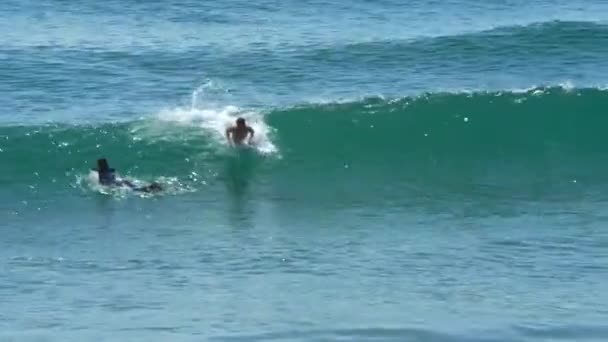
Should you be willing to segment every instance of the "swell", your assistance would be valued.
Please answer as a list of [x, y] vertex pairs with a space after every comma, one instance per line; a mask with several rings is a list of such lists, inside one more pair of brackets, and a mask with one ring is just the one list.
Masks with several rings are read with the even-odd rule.
[[2, 49], [0, 56], [0, 89], [5, 95], [0, 121], [5, 122], [38, 122], [58, 117], [65, 122], [85, 122], [104, 116], [132, 118], [171, 102], [191, 89], [193, 83], [200, 81], [200, 71], [204, 70], [204, 77], [224, 82], [231, 93], [230, 105], [265, 107], [269, 105], [291, 106], [305, 99], [356, 97], [367, 94], [383, 94], [389, 96], [411, 95], [426, 91], [462, 89], [491, 90], [509, 89], [533, 85], [556, 84], [569, 80], [582, 87], [592, 87], [606, 84], [608, 77], [608, 26], [596, 23], [580, 22], [549, 22], [523, 26], [505, 27], [481, 32], [408, 40], [383, 40], [365, 43], [269, 47], [253, 46], [242, 51], [225, 50], [220, 46], [196, 46], [182, 51], [139, 49], [121, 51], [93, 48], [76, 48], [38, 47], [30, 49]]
[[[6, 46], [0, 50], [9, 55], [23, 54], [33, 59], [38, 55], [48, 55], [54, 57], [49, 63], [65, 54], [69, 59], [77, 58], [79, 54], [89, 54], [94, 61], [113, 60], [124, 61], [137, 57], [142, 57], [144, 61], [157, 56], [159, 60], [175, 58], [196, 60], [195, 55], [200, 59], [211, 58], [220, 54], [222, 59], [228, 58], [237, 60], [241, 58], [278, 56], [326, 61], [328, 57], [332, 60], [341, 56], [347, 56], [354, 59], [372, 54], [390, 57], [397, 55], [406, 55], [410, 57], [423, 56], [430, 52], [437, 54], [447, 53], [459, 55], [475, 55], [479, 57], [483, 55], [503, 54], [516, 56], [521, 53], [545, 55], [553, 55], [554, 51], [567, 52], [579, 52], [584, 49], [590, 53], [605, 53], [608, 48], [603, 44], [608, 36], [608, 22], [572, 21], [551, 21], [530, 23], [525, 25], [501, 26], [485, 30], [462, 32], [452, 34], [417, 36], [401, 39], [394, 37], [380, 39], [340, 42], [309, 42], [273, 45], [267, 45], [262, 42], [253, 42], [250, 46], [244, 43], [240, 49], [232, 49], [225, 44], [217, 43], [199, 44], [174, 50], [162, 46], [157, 48], [153, 46], [134, 49], [114, 49], [110, 47], [84, 45], [65, 47], [60, 45]], [[179, 68], [175, 65], [162, 65], [163, 69], [167, 67]], [[6, 62], [12, 61], [7, 57]]]
[[550, 60], [562, 58], [582, 61], [596, 57], [606, 56], [608, 48], [604, 43], [608, 37], [608, 25], [589, 22], [552, 21], [519, 26], [498, 27], [490, 30], [452, 35], [404, 40], [381, 41], [351, 44], [323, 49], [313, 50], [304, 55], [312, 60], [340, 64], [348, 60], [363, 64], [399, 64], [412, 61], [423, 61], [427, 63], [459, 63], [476, 60], [477, 65], [497, 63], [503, 68], [523, 60], [546, 58]]
[[[128, 86], [135, 81], [143, 81], [151, 84], [149, 97], [170, 101], [175, 94], [187, 91], [193, 80], [183, 73], [199, 73], [202, 67], [209, 77], [238, 80], [248, 87], [261, 88], [266, 92], [276, 91], [277, 85], [289, 85], [301, 92], [310, 92], [313, 85], [326, 88], [335, 85], [348, 93], [351, 88], [379, 87], [380, 92], [371, 91], [366, 93], [405, 94], [407, 89], [425, 90], [450, 89], [477, 85], [476, 89], [508, 89], [514, 84], [503, 84], [511, 78], [523, 78], [526, 86], [533, 84], [552, 84], [569, 79], [582, 86], [594, 86], [608, 79], [606, 61], [608, 57], [608, 25], [586, 22], [556, 21], [520, 26], [502, 27], [485, 31], [443, 36], [401, 40], [383, 40], [346, 44], [339, 43], [268, 47], [255, 45], [240, 51], [225, 50], [221, 45], [199, 46], [180, 51], [139, 49], [126, 51], [115, 51], [102, 48], [81, 48], [39, 47], [23, 49], [2, 48], [0, 72], [4, 81], [0, 86], [6, 93], [25, 93], [40, 90], [43, 97], [56, 95], [48, 101], [61, 104], [71, 94], [76, 94], [73, 99], [98, 97], [113, 99], [120, 95], [112, 92], [117, 86], [129, 95], [117, 100], [140, 97], [142, 90]], [[83, 93], [81, 75], [87, 76], [87, 82], [83, 85], [96, 92]], [[498, 85], [486, 84], [485, 78], [493, 79]], [[149, 75], [154, 77], [141, 79], [142, 75]], [[390, 85], [400, 86], [392, 91]]]
[[538, 184], [604, 184], [608, 179], [608, 147], [605, 143], [605, 128], [608, 124], [608, 91], [596, 89], [537, 88], [521, 92], [438, 93], [390, 100], [371, 98], [356, 102], [310, 105], [270, 111], [263, 118], [268, 128], [268, 137], [277, 150], [269, 154], [260, 154], [253, 151], [236, 151], [227, 147], [219, 131], [214, 131], [200, 121], [147, 119], [122, 123], [93, 125], [11, 126], [0, 127], [0, 155], [3, 161], [0, 177], [3, 184], [72, 183], [75, 176], [86, 174], [98, 157], [105, 156], [124, 174], [150, 179], [161, 175], [196, 182], [195, 186], [226, 176], [227, 164], [237, 177], [245, 177], [252, 166], [265, 181], [306, 187], [315, 184], [356, 184], [371, 180], [389, 185], [404, 181], [420, 184], [440, 184], [444, 182], [487, 184], [503, 186]]

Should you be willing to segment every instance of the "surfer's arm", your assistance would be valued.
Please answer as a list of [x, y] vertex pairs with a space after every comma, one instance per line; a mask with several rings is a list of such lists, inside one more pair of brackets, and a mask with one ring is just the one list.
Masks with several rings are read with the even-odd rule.
[[248, 126], [248, 131], [250, 135], [248, 142], [249, 144], [251, 143], [253, 138], [255, 134], [255, 132], [253, 128], [249, 127]]
[[232, 128], [227, 128], [225, 131], [225, 135], [227, 140], [228, 140], [229, 143], [232, 143], [230, 136], [231, 132], [232, 132]]

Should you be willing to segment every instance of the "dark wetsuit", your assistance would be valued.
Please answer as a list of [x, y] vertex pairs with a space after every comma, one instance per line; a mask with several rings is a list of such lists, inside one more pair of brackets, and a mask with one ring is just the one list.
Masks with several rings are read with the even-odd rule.
[[152, 183], [148, 185], [144, 186], [138, 187], [130, 181], [126, 180], [117, 179], [115, 169], [107, 168], [103, 170], [96, 170], [98, 173], [99, 184], [106, 186], [127, 186], [135, 191], [148, 192], [156, 192], [162, 190], [162, 186], [157, 183]]
[[157, 183], [152, 183], [148, 185], [139, 187], [129, 181], [125, 180], [117, 180], [114, 168], [104, 171], [98, 171], [99, 179], [100, 184], [107, 186], [127, 186], [131, 188], [136, 191], [147, 192], [154, 192], [162, 190], [162, 186]]
[[102, 171], [98, 171], [99, 179], [100, 184], [108, 186], [109, 185], [117, 185], [116, 175], [115, 174], [115, 170], [113, 169], [108, 169], [110, 170]]

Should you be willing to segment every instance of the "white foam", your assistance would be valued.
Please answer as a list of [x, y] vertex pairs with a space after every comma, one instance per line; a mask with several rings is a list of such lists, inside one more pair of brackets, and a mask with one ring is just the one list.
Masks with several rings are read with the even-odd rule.
[[277, 152], [277, 147], [271, 142], [272, 129], [264, 122], [262, 114], [254, 111], [246, 111], [234, 106], [227, 106], [223, 108], [215, 109], [175, 108], [161, 111], [158, 116], [159, 120], [167, 122], [171, 122], [189, 126], [195, 126], [201, 128], [205, 133], [209, 133], [212, 138], [219, 144], [224, 145], [229, 145], [225, 135], [226, 129], [233, 125], [238, 117], [242, 117], [246, 120], [248, 125], [254, 129], [255, 133], [252, 143], [256, 150], [265, 154], [269, 154]]
[[559, 85], [564, 91], [569, 92], [573, 91], [576, 87], [574, 83], [575, 82], [569, 81], [571, 80], [567, 80], [559, 84]]
[[99, 182], [98, 177], [98, 173], [92, 169], [86, 176], [79, 175], [75, 178], [77, 178], [77, 183], [82, 189], [86, 188], [102, 194], [110, 195], [114, 195], [120, 197], [124, 197], [128, 190], [121, 187], [108, 187], [104, 186]]
[[[124, 198], [129, 195], [136, 195], [140, 197], [150, 197], [155, 195], [151, 192], [135, 191], [128, 186], [104, 186], [100, 183], [97, 171], [91, 170], [86, 176], [82, 175], [77, 175], [77, 183], [82, 189], [86, 189], [106, 195], [111, 195], [118, 198]], [[163, 188], [162, 194], [178, 194], [197, 191], [194, 187], [190, 186], [181, 182], [176, 177], [166, 177], [162, 176], [155, 179], [154, 182], [160, 184]], [[135, 178], [130, 177], [127, 179], [137, 187], [144, 186], [151, 183]], [[124, 180], [126, 178], [116, 177], [120, 180]]]
[[540, 88], [536, 85], [531, 85], [531, 86], [523, 88], [513, 88], [508, 90], [508, 92], [515, 94], [526, 94], [534, 91]]
[[226, 129], [235, 124], [235, 120], [239, 117], [244, 118], [249, 126], [253, 128], [255, 133], [252, 144], [257, 151], [264, 154], [272, 154], [278, 152], [277, 147], [273, 144], [271, 137], [273, 133], [273, 129], [264, 122], [264, 117], [263, 113], [253, 110], [246, 110], [234, 105], [225, 105], [217, 102], [229, 100], [228, 90], [220, 85], [212, 81], [206, 81], [205, 83], [193, 91], [190, 107], [178, 107], [162, 110], [158, 115], [158, 119], [162, 122], [170, 122], [182, 125], [198, 127], [205, 133], [210, 135], [218, 144], [227, 146], [228, 142], [225, 136]]
[[544, 94], [545, 92], [545, 90], [541, 89], [537, 89], [533, 91], [531, 95], [534, 96], [540, 96]]

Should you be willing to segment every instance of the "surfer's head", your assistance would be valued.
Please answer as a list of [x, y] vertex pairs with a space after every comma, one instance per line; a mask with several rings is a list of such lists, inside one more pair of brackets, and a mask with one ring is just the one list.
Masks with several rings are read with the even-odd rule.
[[238, 119], [237, 117], [236, 123], [237, 127], [244, 127], [246, 124], [246, 122], [244, 118], [239, 117]]
[[101, 158], [97, 160], [97, 169], [100, 173], [101, 172], [109, 171], [110, 169], [109, 165], [106, 158]]

